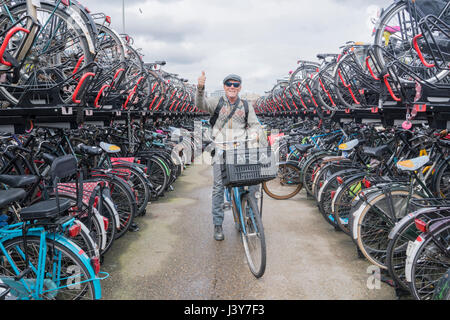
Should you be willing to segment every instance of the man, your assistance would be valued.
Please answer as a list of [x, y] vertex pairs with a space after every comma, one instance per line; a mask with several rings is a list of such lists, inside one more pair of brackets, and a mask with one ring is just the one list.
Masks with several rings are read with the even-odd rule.
[[[231, 74], [224, 78], [223, 82], [223, 86], [225, 93], [225, 97], [204, 98], [206, 76], [204, 70], [198, 79], [198, 83], [196, 95], [196, 105], [199, 109], [207, 112], [213, 115], [216, 109], [220, 110], [217, 119], [212, 129], [212, 136], [217, 145], [215, 155], [213, 159], [213, 171], [212, 206], [212, 213], [214, 228], [214, 236], [215, 240], [220, 241], [224, 239], [222, 224], [224, 217], [223, 207], [224, 201], [224, 189], [221, 176], [220, 165], [221, 157], [223, 153], [219, 148], [227, 148], [227, 145], [220, 145], [220, 142], [231, 141], [243, 141], [249, 139], [254, 139], [259, 142], [259, 146], [267, 146], [267, 139], [255, 113], [254, 108], [245, 101], [240, 99], [239, 94], [241, 90], [242, 79], [239, 75]], [[250, 192], [254, 191], [257, 186], [252, 186]], [[245, 103], [248, 107], [246, 111]], [[251, 147], [256, 147], [252, 144]]]

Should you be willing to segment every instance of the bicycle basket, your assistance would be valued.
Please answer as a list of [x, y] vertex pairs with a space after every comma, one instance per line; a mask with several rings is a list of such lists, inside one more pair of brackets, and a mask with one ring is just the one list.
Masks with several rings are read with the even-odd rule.
[[269, 146], [268, 148], [260, 148], [238, 149], [228, 150], [224, 152], [224, 163], [221, 163], [221, 172], [223, 185], [227, 187], [234, 187], [255, 185], [274, 179], [277, 174], [277, 168], [274, 154]]
[[[416, 18], [417, 22], [422, 18], [428, 15], [432, 15], [439, 16], [442, 12], [446, 5], [449, 0], [415, 0], [415, 9], [413, 6], [412, 10], [411, 15]], [[442, 19], [445, 23], [450, 24], [450, 15], [447, 11], [442, 14]], [[416, 13], [417, 10], [417, 15]]]

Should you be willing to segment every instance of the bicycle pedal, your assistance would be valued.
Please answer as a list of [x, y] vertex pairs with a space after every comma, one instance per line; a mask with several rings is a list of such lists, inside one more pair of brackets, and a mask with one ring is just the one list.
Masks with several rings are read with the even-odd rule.
[[21, 280], [22, 278], [32, 271], [32, 268], [30, 267], [26, 269], [25, 269], [18, 275], [14, 277], [14, 280], [17, 281]]
[[230, 210], [231, 208], [231, 203], [229, 202], [225, 202], [222, 207], [224, 211], [225, 210]]

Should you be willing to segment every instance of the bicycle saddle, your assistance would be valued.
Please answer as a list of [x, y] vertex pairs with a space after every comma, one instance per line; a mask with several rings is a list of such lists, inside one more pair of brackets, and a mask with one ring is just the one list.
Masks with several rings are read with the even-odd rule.
[[13, 189], [4, 190], [0, 190], [0, 208], [3, 208], [16, 201], [22, 200], [26, 197], [26, 193], [25, 190], [17, 188], [11, 188]]
[[30, 206], [23, 209], [20, 213], [21, 218], [24, 220], [30, 220], [41, 219], [54, 218], [59, 216], [60, 212], [63, 212], [67, 210], [72, 206], [72, 202], [70, 199], [60, 198], [59, 201], [59, 208], [56, 199], [51, 199], [43, 201], [38, 202]]
[[120, 147], [116, 145], [110, 144], [103, 142], [100, 143], [100, 148], [102, 148], [105, 152], [110, 153], [117, 153], [121, 151]]
[[324, 53], [326, 54], [317, 54], [317, 58], [320, 59], [324, 60], [325, 59], [328, 57], [332, 57], [335, 58], [339, 55], [337, 54], [330, 54]]
[[300, 129], [296, 131], [298, 135], [299, 134], [302, 135], [307, 136], [311, 135], [315, 130], [314, 129], [308, 130], [306, 130]]
[[340, 145], [339, 146], [339, 150], [346, 151], [352, 150], [354, 148], [358, 145], [359, 141], [358, 139], [355, 139], [348, 142], [344, 143]]
[[312, 144], [295, 144], [294, 147], [302, 153], [304, 153], [308, 151], [310, 149], [314, 147], [314, 145]]
[[416, 158], [400, 161], [397, 164], [397, 168], [404, 171], [415, 171], [424, 166], [428, 163], [430, 159], [429, 156], [421, 156]]
[[382, 145], [384, 146], [374, 147], [363, 147], [363, 153], [369, 156], [371, 156], [377, 158], [381, 158], [384, 154], [389, 149], [388, 145]]
[[29, 175], [0, 175], [0, 183], [3, 183], [13, 188], [22, 188], [31, 185], [35, 183], [39, 180], [39, 176]]
[[99, 155], [102, 153], [102, 149], [96, 146], [88, 146], [84, 144], [79, 144], [77, 147], [79, 151], [85, 154], [92, 155]]
[[333, 143], [339, 139], [341, 137], [338, 135], [333, 135], [329, 137], [325, 137], [323, 140], [324, 145], [325, 144], [329, 144]]
[[47, 153], [43, 153], [42, 155], [42, 159], [45, 160], [43, 161], [49, 165], [51, 165], [53, 162], [57, 157], [53, 155]]

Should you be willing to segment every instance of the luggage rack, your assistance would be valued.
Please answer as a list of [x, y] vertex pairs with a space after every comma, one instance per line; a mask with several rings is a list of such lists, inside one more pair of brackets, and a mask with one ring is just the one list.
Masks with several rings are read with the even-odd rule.
[[[342, 123], [353, 121], [360, 123], [379, 122], [385, 126], [392, 126], [401, 123], [406, 120], [407, 108], [401, 103], [393, 101], [389, 101], [380, 108], [373, 108], [370, 110], [349, 110], [335, 111], [329, 116], [331, 120]], [[410, 109], [415, 108], [417, 112], [416, 116], [411, 121], [413, 124], [424, 123], [433, 128], [440, 129], [447, 129], [450, 125], [450, 102], [437, 102], [423, 101], [412, 106]], [[258, 116], [269, 117], [304, 119], [319, 119], [319, 115], [310, 111], [296, 110], [297, 111], [267, 112], [261, 112], [257, 114]], [[429, 94], [430, 97], [434, 95]]]
[[159, 119], [200, 118], [207, 116], [205, 113], [197, 112], [189, 113], [183, 112], [155, 111], [119, 110], [87, 108], [81, 108], [76, 105], [64, 105], [66, 106], [26, 108], [22, 108], [0, 109], [0, 132], [9, 132], [18, 134], [24, 133], [37, 126], [45, 126], [61, 128], [69, 128], [74, 129], [83, 124], [93, 124], [103, 126], [108, 126], [115, 121], [125, 123], [129, 123], [129, 121], [144, 121], [151, 120], [155, 121]]

